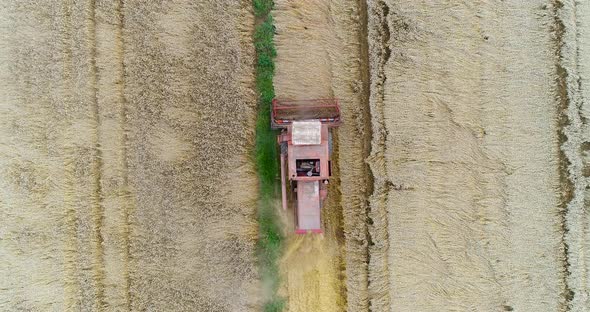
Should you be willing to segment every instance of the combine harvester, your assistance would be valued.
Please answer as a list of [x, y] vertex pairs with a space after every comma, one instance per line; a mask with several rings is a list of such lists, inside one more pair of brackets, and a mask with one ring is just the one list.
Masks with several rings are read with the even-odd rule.
[[[323, 202], [327, 195], [327, 189], [328, 181], [331, 176], [331, 165], [332, 141], [331, 128], [336, 127], [340, 124], [340, 110], [337, 100], [333, 99], [299, 100], [282, 100], [274, 99], [272, 105], [271, 120], [272, 128], [282, 130], [278, 137], [280, 148], [282, 206], [285, 211], [288, 207], [288, 200], [294, 205], [295, 219], [295, 233], [304, 234], [310, 232], [322, 234], [320, 212]], [[288, 191], [287, 186], [287, 179], [290, 186]]]

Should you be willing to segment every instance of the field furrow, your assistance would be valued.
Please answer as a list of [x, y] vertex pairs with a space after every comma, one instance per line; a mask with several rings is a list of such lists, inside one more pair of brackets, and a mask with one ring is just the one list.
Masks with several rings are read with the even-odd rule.
[[104, 295], [110, 307], [121, 309], [130, 309], [129, 289], [130, 285], [129, 274], [129, 233], [131, 226], [128, 222], [130, 210], [133, 206], [127, 179], [127, 157], [125, 97], [124, 92], [125, 86], [122, 32], [123, 28], [122, 1], [96, 1], [94, 10], [96, 63], [96, 82], [98, 126], [101, 166], [100, 179], [101, 203], [103, 211], [100, 232], [102, 240], [104, 264]]

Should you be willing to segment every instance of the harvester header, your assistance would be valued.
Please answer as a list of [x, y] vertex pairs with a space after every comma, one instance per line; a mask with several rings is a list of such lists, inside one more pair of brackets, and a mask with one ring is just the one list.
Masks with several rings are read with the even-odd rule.
[[274, 99], [272, 103], [272, 124], [273, 128], [281, 128], [286, 126], [297, 120], [318, 120], [324, 124], [327, 124], [331, 126], [337, 126], [340, 122], [340, 108], [337, 99], [323, 99], [301, 100], [284, 100]]

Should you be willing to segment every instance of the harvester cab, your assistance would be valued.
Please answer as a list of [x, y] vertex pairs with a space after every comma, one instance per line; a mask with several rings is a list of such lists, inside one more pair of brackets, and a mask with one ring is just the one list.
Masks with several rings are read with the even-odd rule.
[[331, 128], [336, 127], [340, 124], [340, 110], [337, 100], [333, 99], [299, 100], [281, 100], [275, 99], [272, 104], [271, 121], [273, 129], [282, 129], [278, 137], [278, 142], [281, 148], [280, 156], [281, 174], [282, 207], [286, 210], [291, 203], [295, 214], [295, 233], [304, 234], [309, 232], [322, 233], [320, 211], [327, 194], [327, 186], [332, 173], [331, 166], [332, 139]]

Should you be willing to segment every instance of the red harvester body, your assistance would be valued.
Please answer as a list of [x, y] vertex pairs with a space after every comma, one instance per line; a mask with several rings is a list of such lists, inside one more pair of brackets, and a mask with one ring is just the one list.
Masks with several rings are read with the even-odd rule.
[[[327, 187], [328, 181], [331, 176], [331, 128], [336, 127], [340, 124], [340, 110], [337, 100], [333, 99], [299, 100], [281, 100], [275, 99], [272, 106], [271, 121], [273, 128], [282, 130], [278, 137], [278, 142], [281, 148], [280, 158], [281, 162], [282, 203], [283, 209], [288, 209], [288, 192], [295, 206], [296, 233], [301, 234], [312, 232], [322, 234], [320, 214], [322, 204], [327, 195]], [[290, 184], [289, 193], [286, 184]]]

